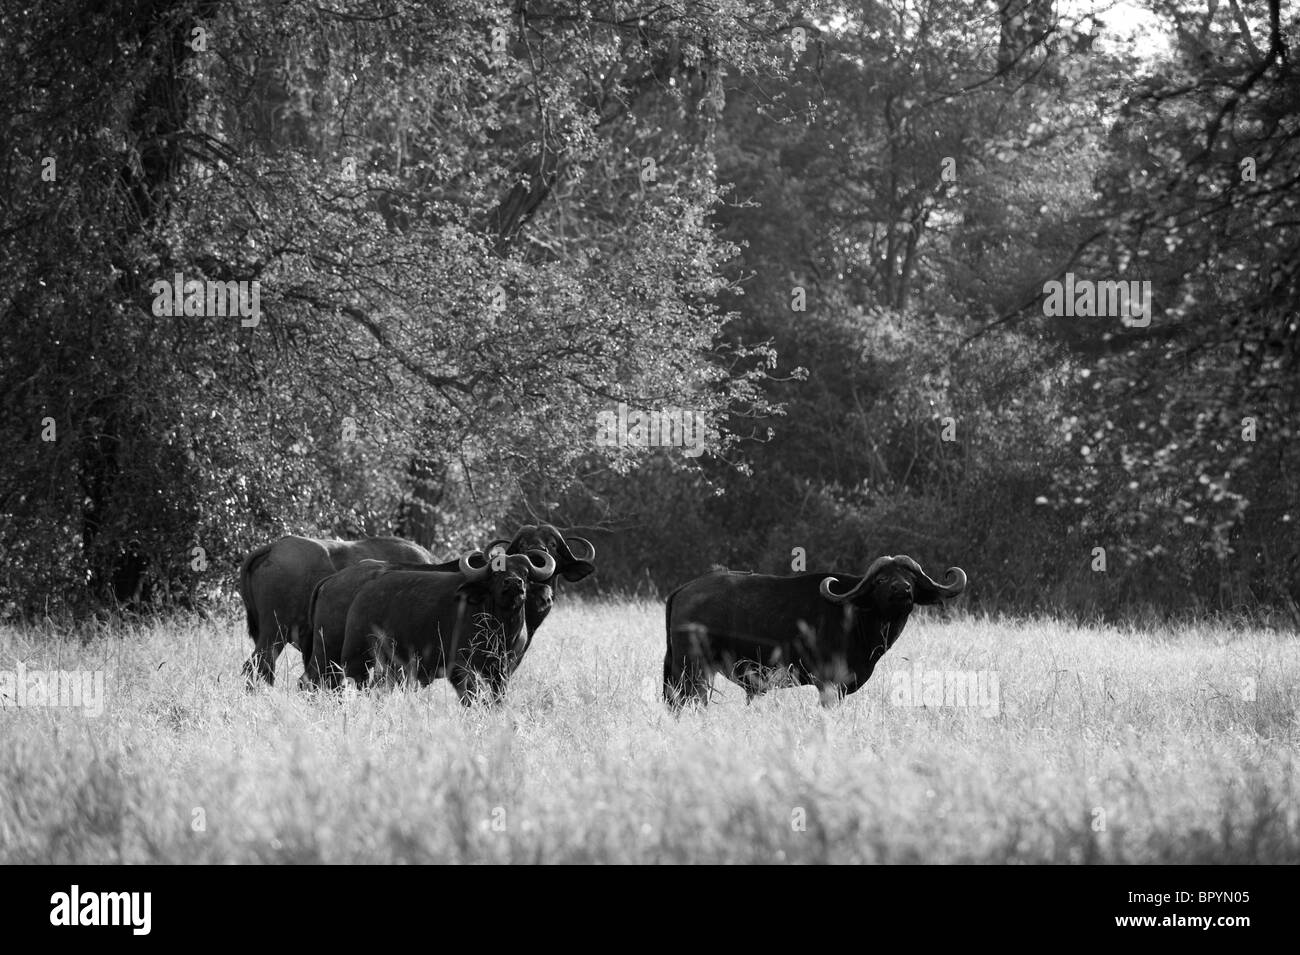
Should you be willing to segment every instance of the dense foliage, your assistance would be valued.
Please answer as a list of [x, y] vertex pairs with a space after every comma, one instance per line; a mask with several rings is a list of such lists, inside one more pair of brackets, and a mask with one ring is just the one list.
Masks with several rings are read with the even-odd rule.
[[[0, 432], [7, 458], [0, 472], [0, 614], [194, 599], [228, 580], [244, 548], [275, 533], [401, 533], [442, 551], [483, 540], [493, 527], [535, 515], [582, 528], [600, 544], [602, 586], [666, 588], [716, 563], [786, 571], [802, 547], [810, 569], [900, 552], [971, 573], [971, 597], [989, 607], [1294, 607], [1300, 592], [1297, 281], [1300, 264], [1300, 87], [1291, 56], [1298, 20], [1285, 6], [1151, 1], [1159, 31], [1133, 47], [1111, 40], [1100, 15], [1073, 19], [1048, 0], [869, 0], [814, 10], [780, 2], [180, 2], [55, 0], [0, 10]], [[1043, 284], [1075, 277], [1152, 284], [1150, 324], [1046, 315]], [[603, 443], [596, 423], [621, 402], [634, 409], [686, 409], [703, 423], [705, 454]], [[257, 282], [258, 316], [158, 315], [156, 281]]]

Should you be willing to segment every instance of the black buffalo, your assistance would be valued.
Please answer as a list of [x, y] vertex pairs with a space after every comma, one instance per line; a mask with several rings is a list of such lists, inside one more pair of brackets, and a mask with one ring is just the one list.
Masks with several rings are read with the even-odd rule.
[[[385, 573], [396, 570], [424, 573], [475, 573], [488, 563], [484, 554], [474, 552], [439, 564], [402, 563], [376, 560], [366, 560], [328, 576], [317, 585], [311, 597], [309, 615], [311, 622], [311, 653], [299, 685], [306, 689], [315, 685], [334, 690], [340, 685], [342, 676], [342, 655], [346, 632], [347, 615], [353, 600], [362, 587]], [[531, 601], [549, 600], [549, 586], [533, 582], [529, 586], [527, 599]]]
[[254, 643], [253, 653], [244, 665], [244, 672], [251, 686], [258, 677], [273, 684], [277, 658], [286, 644], [293, 644], [302, 652], [305, 666], [312, 654], [311, 639], [310, 602], [315, 587], [331, 574], [367, 559], [432, 564], [433, 556], [420, 545], [398, 538], [384, 537], [353, 541], [327, 540], [289, 536], [253, 549], [242, 562], [239, 580], [240, 593], [246, 608], [248, 632]]
[[690, 701], [707, 703], [712, 677], [719, 672], [745, 689], [749, 700], [776, 685], [815, 685], [826, 705], [864, 686], [883, 654], [897, 641], [915, 604], [934, 604], [963, 592], [968, 578], [960, 568], [949, 568], [943, 584], [933, 581], [912, 558], [902, 555], [876, 559], [861, 577], [821, 573], [781, 576], [720, 572], [700, 577], [678, 588], [666, 599], [667, 645], [663, 671], [663, 695], [674, 709]]
[[[362, 586], [389, 570], [396, 569], [462, 573], [462, 557], [426, 566], [394, 563], [371, 563], [348, 568], [320, 581], [310, 599], [311, 653], [301, 683], [305, 687], [316, 685], [332, 688], [338, 686], [342, 673], [342, 655], [348, 608]], [[529, 580], [525, 602], [526, 637], [523, 652], [527, 650], [536, 631], [553, 607], [559, 577], [575, 583], [594, 572], [595, 546], [582, 537], [566, 537], [552, 525], [522, 525], [513, 537], [493, 540], [485, 549], [490, 557], [500, 552], [511, 556], [539, 550], [550, 554], [554, 561], [554, 571], [548, 578]], [[583, 556], [575, 556], [572, 547], [577, 547]]]
[[555, 561], [548, 553], [532, 551], [525, 555], [496, 554], [483, 566], [461, 562], [461, 573], [392, 569], [381, 573], [359, 588], [348, 609], [342, 657], [344, 676], [360, 685], [402, 676], [424, 685], [439, 677], [447, 677], [466, 706], [481, 698], [495, 703], [503, 697], [507, 683], [526, 651], [525, 598], [529, 583], [548, 579], [555, 573]]

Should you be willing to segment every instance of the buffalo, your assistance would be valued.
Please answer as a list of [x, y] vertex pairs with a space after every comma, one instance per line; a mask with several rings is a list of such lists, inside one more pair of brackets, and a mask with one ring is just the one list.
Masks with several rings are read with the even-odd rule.
[[667, 649], [663, 669], [663, 694], [670, 707], [677, 709], [687, 702], [707, 703], [713, 675], [719, 672], [745, 689], [748, 701], [776, 685], [812, 685], [818, 688], [824, 706], [841, 699], [867, 683], [882, 655], [897, 641], [915, 604], [934, 604], [962, 593], [968, 583], [966, 573], [956, 566], [948, 570], [943, 583], [934, 582], [911, 557], [901, 555], [876, 558], [861, 577], [814, 572], [786, 577], [721, 571], [695, 579], [674, 590], [666, 600]]
[[[302, 679], [302, 686], [337, 687], [342, 673], [341, 662], [348, 608], [361, 587], [389, 570], [396, 569], [464, 573], [463, 558], [455, 558], [423, 567], [396, 563], [356, 565], [320, 581], [311, 597], [309, 615], [312, 630], [311, 657]], [[594, 572], [595, 546], [582, 537], [566, 537], [552, 525], [523, 525], [512, 538], [502, 538], [491, 541], [486, 548], [488, 559], [498, 553], [514, 555], [543, 550], [554, 559], [555, 570], [547, 579], [530, 579], [525, 599], [526, 651], [536, 631], [553, 607], [556, 586], [560, 577], [575, 583]], [[578, 547], [583, 556], [576, 556], [572, 547]]]
[[361, 685], [403, 675], [423, 686], [442, 676], [449, 678], [464, 705], [483, 697], [495, 703], [503, 698], [507, 682], [526, 652], [525, 597], [529, 584], [549, 579], [555, 572], [555, 559], [543, 550], [520, 555], [496, 554], [485, 563], [467, 555], [458, 562], [459, 573], [401, 569], [385, 569], [358, 589], [348, 610], [341, 662], [346, 678]]
[[259, 676], [269, 684], [274, 682], [276, 662], [285, 645], [290, 642], [302, 651], [305, 665], [312, 655], [312, 630], [309, 614], [311, 597], [316, 586], [329, 575], [367, 559], [428, 564], [433, 563], [433, 557], [425, 548], [400, 538], [382, 537], [354, 541], [326, 540], [289, 536], [253, 549], [242, 562], [239, 580], [240, 593], [246, 608], [248, 631], [255, 648], [242, 669], [251, 686]]
[[[423, 573], [466, 574], [480, 570], [488, 561], [479, 551], [461, 557], [438, 564], [399, 563], [376, 560], [366, 560], [332, 574], [317, 585], [311, 597], [309, 615], [312, 624], [311, 655], [300, 683], [304, 689], [313, 686], [335, 689], [339, 686], [342, 675], [342, 657], [348, 611], [356, 595], [365, 584], [390, 571], [397, 570]], [[530, 584], [527, 600], [549, 600], [549, 596], [538, 592], [546, 587], [540, 584]]]

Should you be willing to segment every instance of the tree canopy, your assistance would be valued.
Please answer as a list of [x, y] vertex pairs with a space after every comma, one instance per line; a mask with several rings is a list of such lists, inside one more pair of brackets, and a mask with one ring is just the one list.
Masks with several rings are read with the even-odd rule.
[[[534, 517], [583, 528], [601, 543], [604, 587], [671, 586], [715, 563], [787, 571], [800, 548], [813, 568], [900, 552], [969, 570], [972, 598], [991, 607], [1294, 606], [1300, 595], [1297, 290], [1300, 261], [1300, 91], [1291, 52], [1300, 23], [1288, 5], [1150, 0], [1150, 30], [1133, 46], [1115, 40], [1112, 7], [1080, 12], [1043, 0], [870, 0], [815, 9], [782, 2], [268, 2], [55, 0], [0, 10], [0, 402], [7, 461], [0, 473], [0, 614], [194, 600], [230, 576], [244, 549], [275, 533], [402, 534], [441, 551], [481, 543], [496, 526]], [[598, 439], [600, 417], [622, 406], [698, 415], [705, 454]], [[1149, 289], [1144, 323], [1130, 315], [1057, 315], [1045, 304], [1050, 282]], [[256, 291], [256, 314], [184, 307], [188, 282]]]

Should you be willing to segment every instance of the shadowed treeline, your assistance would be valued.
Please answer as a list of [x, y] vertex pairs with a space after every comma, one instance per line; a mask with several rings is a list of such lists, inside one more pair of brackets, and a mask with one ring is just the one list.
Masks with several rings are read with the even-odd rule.
[[[445, 555], [540, 518], [589, 536], [601, 550], [599, 589], [658, 594], [715, 564], [766, 571], [859, 569], [881, 554], [909, 554], [926, 566], [966, 568], [973, 606], [1117, 616], [1139, 610], [1295, 615], [1300, 591], [1300, 461], [1298, 457], [1300, 90], [1294, 69], [1295, 13], [1279, 4], [1155, 4], [1136, 43], [1122, 40], [1123, 11], [1067, 11], [1049, 0], [858, 2], [827, 18], [786, 2], [522, 4], [473, 0], [367, 5], [58, 0], [0, 14], [0, 448], [0, 616], [198, 603], [229, 584], [246, 550], [284, 532], [342, 536], [397, 533]], [[657, 414], [651, 441], [625, 427], [628, 412]]]

